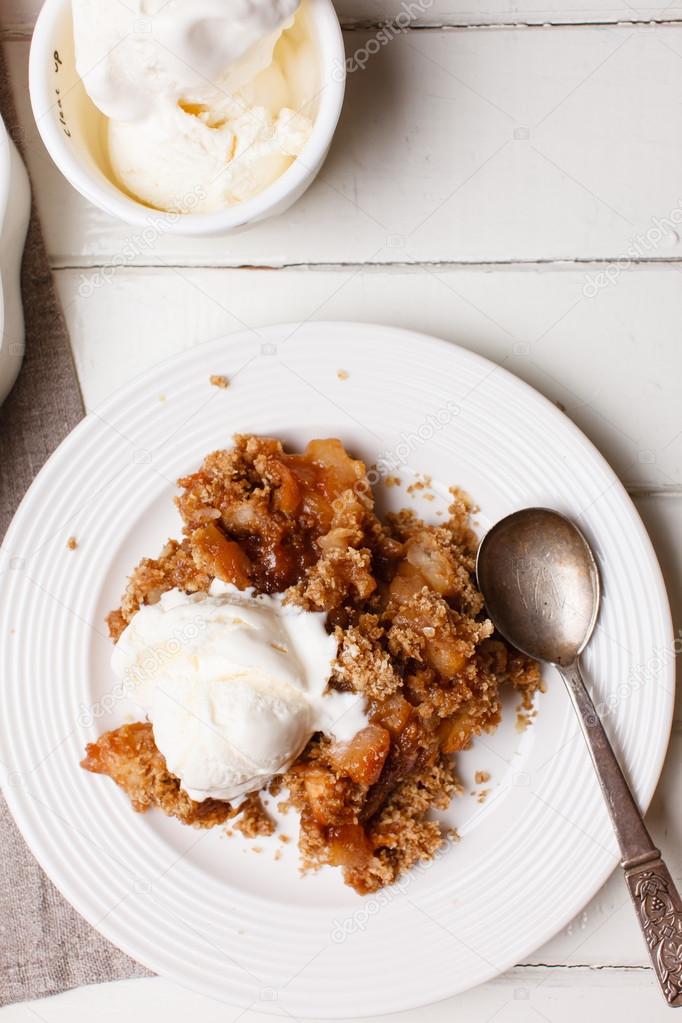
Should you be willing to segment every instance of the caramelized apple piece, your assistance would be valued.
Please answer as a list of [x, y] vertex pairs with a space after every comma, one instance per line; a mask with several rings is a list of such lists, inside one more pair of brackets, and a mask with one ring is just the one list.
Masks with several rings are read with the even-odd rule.
[[330, 750], [330, 759], [332, 764], [339, 773], [349, 776], [353, 781], [359, 784], [372, 785], [378, 780], [390, 748], [390, 734], [386, 729], [375, 724], [371, 724], [355, 735], [350, 742], [335, 744]]
[[371, 719], [374, 724], [378, 724], [386, 728], [392, 737], [397, 737], [405, 728], [413, 713], [413, 706], [399, 693], [395, 693], [376, 705], [372, 710]]
[[301, 503], [301, 490], [293, 472], [280, 460], [271, 459], [268, 463], [268, 476], [272, 477], [276, 484], [273, 496], [273, 504], [275, 509], [288, 516], [296, 515]]
[[339, 439], [317, 439], [309, 442], [305, 450], [304, 456], [307, 460], [323, 467], [325, 471], [324, 480], [326, 495], [332, 500], [344, 490], [353, 487], [357, 481], [364, 478], [366, 472], [364, 463], [358, 460], [353, 460], [348, 454]]
[[[421, 654], [420, 659], [433, 668], [446, 680], [451, 680], [465, 668], [475, 649], [470, 639], [460, 637], [450, 609], [443, 598], [425, 586], [416, 596], [411, 594], [409, 599], [399, 598], [399, 606], [393, 615], [393, 625], [407, 628], [412, 644], [417, 645]], [[395, 578], [392, 583], [391, 596], [395, 596]]]
[[408, 776], [418, 763], [425, 762], [429, 752], [423, 744], [427, 741], [427, 736], [418, 720], [410, 719], [403, 730], [393, 741], [385, 765], [379, 778], [369, 791], [361, 816], [363, 820], [368, 820], [376, 813], [399, 782]]
[[350, 823], [335, 827], [329, 828], [328, 845], [329, 862], [333, 865], [357, 869], [364, 867], [373, 855], [373, 847], [361, 824]]
[[400, 562], [389, 587], [389, 597], [396, 602], [402, 604], [419, 594], [426, 584], [424, 577], [418, 568], [405, 559]]
[[221, 522], [226, 530], [240, 535], [257, 533], [262, 523], [263, 510], [259, 501], [252, 498], [239, 501], [235, 501], [222, 507], [220, 514]]
[[242, 590], [251, 586], [250, 576], [251, 564], [246, 554], [236, 542], [228, 539], [213, 522], [194, 531], [192, 535], [192, 544], [200, 556], [202, 562], [201, 566], [211, 575], [225, 582], [232, 583]]
[[336, 800], [336, 784], [334, 776], [331, 772], [323, 768], [310, 765], [304, 769], [304, 787], [311, 814], [318, 823], [324, 825], [334, 819]]
[[428, 663], [445, 679], [452, 679], [464, 669], [468, 660], [466, 643], [448, 635], [437, 636], [427, 642], [425, 652]]
[[468, 747], [473, 737], [499, 723], [500, 715], [498, 708], [494, 708], [487, 714], [474, 714], [464, 708], [451, 717], [443, 720], [439, 727], [438, 733], [440, 748], [443, 753], [449, 754], [461, 751]]
[[457, 577], [455, 565], [452, 556], [439, 544], [435, 534], [424, 531], [413, 535], [407, 542], [405, 550], [407, 560], [410, 565], [417, 569], [426, 584], [441, 595], [451, 595], [457, 590]]

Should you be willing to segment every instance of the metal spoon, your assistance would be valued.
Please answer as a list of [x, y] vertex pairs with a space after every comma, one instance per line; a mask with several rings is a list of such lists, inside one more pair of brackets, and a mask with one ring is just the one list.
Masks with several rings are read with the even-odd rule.
[[583, 681], [579, 658], [591, 636], [599, 613], [600, 585], [597, 563], [585, 538], [574, 524], [554, 510], [533, 507], [510, 515], [491, 528], [479, 548], [476, 574], [491, 620], [502, 635], [515, 647], [534, 658], [554, 664], [566, 682], [612, 819], [622, 856], [621, 864], [660, 987], [669, 1006], [682, 1006], [682, 901], [668, 870], [650, 836]]

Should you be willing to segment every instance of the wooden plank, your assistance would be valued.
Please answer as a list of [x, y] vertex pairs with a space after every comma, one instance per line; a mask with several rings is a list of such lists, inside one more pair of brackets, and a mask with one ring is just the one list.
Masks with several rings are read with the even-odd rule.
[[[451, 999], [409, 1012], [381, 1017], [385, 1023], [451, 1023], [453, 1017], [471, 1023], [529, 1023], [540, 1019], [554, 1023], [575, 1023], [576, 1018], [590, 1023], [604, 1019], [615, 1019], [623, 1023], [670, 1023], [670, 1011], [656, 989], [649, 971], [633, 970], [550, 968], [516, 968], [496, 980]], [[148, 1019], [162, 1019], [167, 1023], [183, 1023], [188, 1018], [199, 1018], [206, 1023], [271, 1023], [274, 1015], [258, 1012], [258, 1003], [248, 1012], [201, 996], [159, 977], [80, 988], [55, 997], [42, 999], [36, 1011], [34, 1003], [3, 1008], [3, 1023], [36, 1023], [36, 1017], [47, 1023], [87, 1023], [94, 1018], [100, 1023], [119, 1023], [123, 1017], [133, 1023], [144, 1023]], [[281, 1016], [290, 1020], [283, 993]], [[374, 1023], [366, 1018], [356, 1023]]]
[[543, 268], [508, 270], [417, 268], [372, 269], [355, 267], [335, 270], [233, 271], [210, 269], [119, 270], [107, 279], [97, 271], [62, 270], [56, 274], [68, 319], [86, 401], [93, 407], [134, 374], [167, 356], [212, 337], [273, 322], [308, 319], [342, 319], [392, 323], [435, 334], [469, 347], [504, 365], [563, 406], [603, 452], [631, 487], [668, 490], [682, 487], [682, 427], [678, 389], [680, 373], [679, 324], [682, 320], [682, 289], [678, 271], [669, 267], [654, 267], [623, 274], [621, 279], [591, 298], [585, 297], [586, 271]]
[[[524, 0], [518, 3], [513, 0], [486, 0], [478, 5], [472, 0], [336, 0], [336, 7], [343, 24], [363, 23], [378, 23], [398, 18], [401, 24], [406, 13], [414, 25], [475, 25], [526, 24], [531, 25], [583, 23], [610, 23], [655, 20], [677, 20], [682, 18], [682, 3], [645, 3], [631, 4], [624, 0]], [[0, 27], [9, 30], [28, 30], [33, 24], [43, 0], [3, 0], [0, 16]]]
[[[629, 252], [647, 260], [682, 257], [682, 244], [674, 231], [660, 231], [655, 218], [681, 218], [679, 166], [682, 162], [682, 127], [678, 97], [682, 90], [682, 25], [647, 28], [557, 28], [546, 31], [506, 30], [411, 31], [398, 37], [369, 60], [365, 71], [350, 74], [346, 107], [332, 152], [317, 182], [289, 213], [236, 235], [216, 239], [144, 238], [141, 231], [114, 221], [85, 202], [61, 177], [38, 139], [25, 88], [28, 42], [16, 41], [5, 45], [28, 144], [29, 160], [50, 252], [57, 265], [78, 265], [122, 259], [136, 265], [274, 265], [318, 263], [628, 259]], [[347, 34], [349, 56], [363, 60], [367, 33]]]
[[395, 20], [403, 11], [411, 15], [412, 24], [428, 26], [528, 25], [533, 26], [571, 24], [601, 24], [638, 21], [679, 20], [682, 16], [682, 5], [675, 3], [670, 5], [646, 3], [634, 5], [623, 0], [527, 0], [517, 3], [512, 0], [490, 0], [477, 4], [471, 0], [337, 0], [337, 9], [344, 24], [357, 24]]

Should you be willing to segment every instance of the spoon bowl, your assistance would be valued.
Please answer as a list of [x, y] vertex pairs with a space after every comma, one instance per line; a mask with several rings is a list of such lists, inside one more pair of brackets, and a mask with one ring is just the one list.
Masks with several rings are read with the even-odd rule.
[[600, 584], [597, 564], [585, 537], [572, 522], [557, 512], [543, 507], [521, 510], [505, 518], [489, 531], [479, 548], [477, 563], [477, 576], [489, 613], [500, 633], [517, 648], [536, 659], [560, 665], [570, 664], [582, 651], [591, 637], [597, 619], [600, 599]]

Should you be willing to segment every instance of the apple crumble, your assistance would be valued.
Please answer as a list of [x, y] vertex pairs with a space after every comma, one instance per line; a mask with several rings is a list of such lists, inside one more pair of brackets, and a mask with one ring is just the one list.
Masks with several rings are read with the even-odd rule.
[[[287, 453], [276, 439], [238, 435], [232, 449], [212, 452], [197, 472], [180, 480], [181, 495], [175, 499], [184, 524], [182, 540], [170, 539], [157, 558], [143, 560], [132, 573], [120, 606], [107, 619], [114, 642], [141, 607], [155, 604], [170, 590], [205, 594], [215, 579], [260, 594], [284, 594], [285, 604], [327, 615], [327, 629], [338, 643], [329, 689], [362, 696], [369, 723], [345, 743], [317, 731], [291, 766], [270, 783], [271, 793], [286, 792], [286, 802], [300, 813], [300, 852], [304, 870], [327, 864], [341, 867], [346, 882], [363, 895], [389, 884], [417, 862], [431, 859], [448, 837], [432, 811], [445, 809], [460, 790], [453, 755], [468, 747], [475, 735], [494, 730], [500, 720], [502, 687], [511, 687], [519, 693], [521, 709], [528, 712], [540, 683], [539, 665], [506, 644], [486, 617], [474, 574], [477, 541], [469, 521], [471, 507], [468, 498], [453, 487], [449, 517], [437, 526], [424, 524], [411, 510], [379, 519], [363, 462], [351, 458], [338, 440], [312, 440], [302, 454]], [[143, 812], [154, 806], [194, 827], [213, 827], [242, 813], [241, 831], [248, 836], [272, 833], [274, 824], [255, 793], [236, 804], [214, 799], [197, 801], [184, 791], [156, 746], [152, 724], [141, 722], [110, 731], [88, 746], [83, 767], [109, 776], [129, 795], [134, 809]]]

